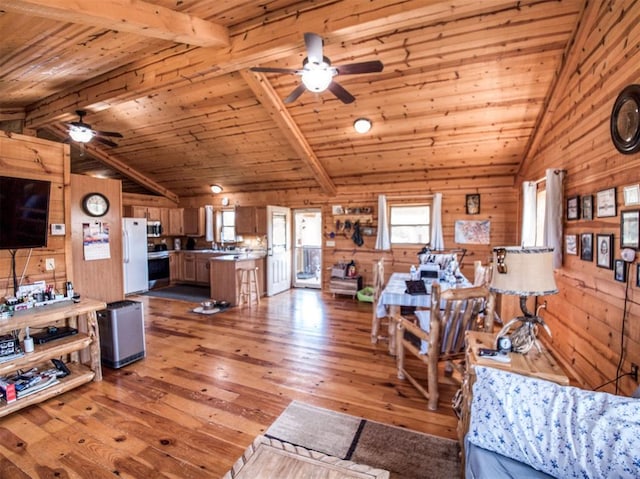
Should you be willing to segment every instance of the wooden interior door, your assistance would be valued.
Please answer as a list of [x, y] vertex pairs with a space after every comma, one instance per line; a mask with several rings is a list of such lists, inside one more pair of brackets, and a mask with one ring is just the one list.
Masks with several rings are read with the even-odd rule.
[[267, 279], [266, 292], [267, 296], [271, 296], [291, 288], [291, 214], [289, 208], [276, 206], [267, 206], [267, 257], [266, 261], [267, 275]]

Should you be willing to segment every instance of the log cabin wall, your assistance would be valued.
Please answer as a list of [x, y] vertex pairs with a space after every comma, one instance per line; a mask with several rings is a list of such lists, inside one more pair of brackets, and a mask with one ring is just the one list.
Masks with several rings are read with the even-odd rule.
[[[640, 82], [640, 9], [631, 7], [637, 2], [629, 1], [589, 2], [577, 36], [577, 46], [569, 51], [567, 72], [560, 77], [550, 104], [548, 117], [532, 149], [533, 155], [525, 162], [520, 175], [521, 180], [542, 178], [545, 168], [561, 168], [566, 170], [565, 197], [592, 195], [603, 189], [615, 187], [617, 192], [617, 213], [615, 217], [572, 220], [564, 222], [565, 234], [593, 233], [614, 235], [614, 258], [620, 258], [620, 210], [639, 208], [624, 205], [623, 186], [640, 183], [640, 154], [623, 155], [615, 149], [610, 136], [610, 116], [615, 99], [625, 86]], [[592, 388], [616, 377], [617, 364], [620, 359], [626, 285], [614, 280], [614, 271], [596, 266], [596, 261], [586, 261], [577, 256], [565, 254], [563, 267], [555, 273], [559, 294], [547, 297], [548, 309], [542, 313], [554, 334], [551, 343], [554, 349], [573, 369], [585, 387]], [[640, 289], [637, 285], [637, 271], [635, 262], [630, 268], [626, 313], [622, 373], [630, 371], [630, 363], [640, 364]], [[628, 396], [638, 385], [626, 376], [620, 380], [620, 391]], [[611, 385], [602, 390], [613, 392], [615, 387]]]
[[[108, 303], [123, 300], [124, 282], [122, 261], [123, 255], [121, 201], [121, 181], [117, 180], [89, 177], [91, 176], [72, 174], [71, 179], [71, 210], [70, 214], [73, 266], [74, 264], [74, 290], [82, 296], [100, 300]], [[84, 253], [84, 225], [94, 226], [103, 230], [108, 229], [109, 239], [109, 258], [88, 260]], [[106, 196], [110, 206], [108, 211], [104, 216], [97, 218], [88, 215], [82, 208], [82, 201], [85, 195], [94, 192], [99, 192]]]
[[[20, 249], [16, 251], [16, 272], [19, 284], [27, 284], [43, 280], [48, 284], [54, 284], [58, 292], [64, 292], [67, 277], [72, 278], [69, 224], [67, 220], [69, 206], [67, 185], [69, 184], [69, 146], [59, 143], [13, 133], [1, 132], [0, 137], [0, 162], [2, 175], [51, 181], [51, 192], [49, 208], [49, 224], [65, 224], [66, 234], [62, 236], [53, 236], [49, 233], [46, 248]], [[0, 297], [14, 296], [11, 272], [11, 256], [9, 250], [0, 250]], [[47, 271], [45, 267], [46, 258], [54, 258], [55, 270]]]
[[[321, 208], [323, 217], [323, 289], [327, 290], [329, 278], [328, 272], [334, 263], [354, 260], [365, 285], [372, 284], [372, 262], [380, 258], [385, 258], [385, 275], [387, 279], [394, 272], [408, 272], [411, 265], [417, 263], [417, 252], [425, 245], [419, 245], [401, 248], [395, 247], [387, 253], [375, 250], [375, 236], [363, 236], [364, 244], [359, 248], [350, 238], [350, 234], [336, 232], [336, 219], [332, 212], [332, 205], [340, 205], [344, 208], [351, 207], [370, 207], [372, 211], [372, 227], [377, 228], [378, 210], [378, 194], [386, 194], [403, 200], [393, 200], [393, 203], [431, 201], [423, 198], [433, 192], [443, 192], [442, 222], [443, 221], [445, 248], [466, 248], [467, 252], [462, 267], [463, 273], [470, 279], [473, 275], [473, 261], [480, 260], [487, 264], [493, 245], [513, 245], [517, 238], [517, 203], [514, 199], [516, 190], [502, 179], [484, 179], [451, 181], [454, 185], [424, 183], [418, 188], [416, 183], [404, 184], [392, 183], [379, 185], [373, 192], [370, 188], [353, 188], [345, 192], [339, 191], [336, 197], [328, 198], [321, 194], [310, 191], [292, 190], [273, 193], [267, 192], [247, 194], [229, 195], [230, 205], [255, 206], [271, 204], [295, 208]], [[490, 220], [490, 245], [459, 244], [454, 242], [454, 224], [456, 220]], [[183, 208], [213, 204], [215, 208], [221, 208], [220, 197], [225, 195], [212, 195], [204, 197], [185, 198], [180, 204]], [[480, 215], [466, 215], [466, 194], [479, 193], [481, 198]], [[326, 246], [331, 232], [336, 233], [334, 246]]]

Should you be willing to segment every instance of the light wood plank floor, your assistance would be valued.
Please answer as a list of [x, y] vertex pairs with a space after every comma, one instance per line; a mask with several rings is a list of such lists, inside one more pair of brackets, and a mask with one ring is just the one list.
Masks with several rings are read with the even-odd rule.
[[386, 352], [386, 344], [370, 344], [371, 305], [309, 289], [296, 289], [262, 301], [258, 309], [235, 308], [209, 317], [190, 312], [191, 303], [142, 296], [130, 298], [144, 302], [146, 330], [147, 358], [115, 371], [104, 367], [104, 381], [89, 384], [0, 420], [0, 478], [86, 478], [141, 477], [206, 478], [222, 476], [257, 435], [263, 433], [293, 399], [314, 405], [449, 438], [455, 439], [456, 420], [449, 403], [458, 385], [443, 378], [439, 411], [428, 412], [424, 398], [409, 384], [397, 379], [394, 360]]

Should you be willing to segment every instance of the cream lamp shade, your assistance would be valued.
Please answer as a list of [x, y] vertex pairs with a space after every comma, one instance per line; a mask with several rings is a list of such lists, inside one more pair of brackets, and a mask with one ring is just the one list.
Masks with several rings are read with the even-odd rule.
[[553, 273], [553, 248], [539, 247], [497, 247], [493, 249], [493, 272], [490, 290], [497, 293], [519, 296], [541, 296], [554, 294], [558, 292]]

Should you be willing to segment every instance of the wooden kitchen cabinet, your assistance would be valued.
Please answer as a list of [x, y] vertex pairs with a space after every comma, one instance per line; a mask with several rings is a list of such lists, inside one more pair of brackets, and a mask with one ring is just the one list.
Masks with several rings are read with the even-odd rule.
[[169, 208], [168, 215], [169, 217], [168, 221], [168, 225], [165, 229], [165, 236], [180, 236], [184, 235], [184, 208]]
[[170, 284], [174, 284], [182, 280], [182, 254], [174, 251], [169, 253], [170, 267]]
[[205, 254], [197, 254], [196, 257], [196, 263], [195, 270], [196, 282], [204, 284], [209, 284], [210, 278], [210, 256]]
[[235, 222], [236, 232], [239, 234], [248, 234], [252, 235], [263, 236], [267, 234], [267, 220], [266, 207], [244, 206], [237, 206], [235, 212]]
[[196, 272], [196, 253], [183, 253], [182, 256], [182, 270], [181, 268], [182, 275], [181, 279], [186, 282], [196, 282], [197, 273]]
[[205, 213], [204, 208], [200, 207], [198, 208], [185, 208], [183, 212], [183, 222], [184, 234], [190, 236], [205, 236]]

